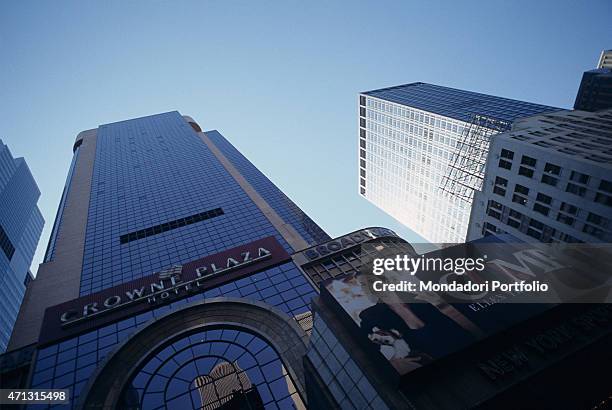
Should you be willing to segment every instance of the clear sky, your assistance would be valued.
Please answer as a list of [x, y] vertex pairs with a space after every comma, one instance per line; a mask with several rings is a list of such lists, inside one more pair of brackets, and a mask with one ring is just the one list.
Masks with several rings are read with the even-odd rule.
[[423, 241], [357, 194], [357, 94], [361, 91], [417, 81], [427, 82], [561, 107], [572, 107], [582, 72], [595, 67], [601, 49], [612, 48], [612, 1], [372, 1], [368, 2], [146, 1], [15, 1], [0, 1], [0, 136], [16, 156], [25, 156], [42, 193], [39, 205], [47, 222], [33, 264], [34, 273], [42, 260], [72, 154], [71, 149], [76, 133], [106, 123], [173, 110], [192, 116], [206, 130], [216, 128], [333, 237], [366, 226], [388, 226], [410, 241]]

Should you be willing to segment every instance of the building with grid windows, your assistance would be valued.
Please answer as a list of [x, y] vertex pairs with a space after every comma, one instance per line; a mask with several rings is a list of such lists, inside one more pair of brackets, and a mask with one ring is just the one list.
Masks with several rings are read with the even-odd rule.
[[361, 93], [359, 97], [359, 194], [429, 241], [436, 243], [458, 243], [465, 242], [474, 190], [480, 189], [490, 135], [509, 129], [513, 120], [541, 113], [560, 110], [552, 107], [423, 83], [413, 83]]
[[[3, 383], [39, 388], [69, 388], [71, 407], [100, 404], [114, 408], [169, 406], [183, 409], [237, 402], [255, 396], [258, 402], [273, 407], [300, 406], [304, 401], [300, 349], [304, 350], [306, 332], [298, 323], [308, 323], [310, 299], [317, 294], [313, 281], [291, 260], [291, 253], [331, 238], [307, 216], [217, 131], [202, 132], [197, 122], [176, 112], [167, 113], [108, 124], [78, 134], [73, 149], [73, 157], [46, 254], [35, 279], [29, 284], [5, 358], [1, 361]], [[240, 392], [233, 388], [220, 388], [230, 376], [229, 367], [236, 369], [236, 382], [249, 381]], [[12, 235], [14, 226], [1, 222], [17, 250], [21, 237]], [[28, 265], [24, 264], [20, 282], [24, 280]], [[163, 364], [172, 356], [172, 370]], [[126, 360], [134, 360], [134, 368], [126, 367]], [[200, 394], [207, 392], [204, 405]]]
[[581, 111], [565, 111], [541, 115], [516, 121], [511, 131], [493, 136], [482, 192], [476, 193], [468, 234], [468, 240], [487, 235], [507, 233], [523, 241], [560, 242], [575, 243], [612, 242], [612, 148], [612, 109], [594, 113]]
[[34, 179], [24, 159], [13, 157], [8, 147], [0, 139], [0, 282], [0, 353], [6, 349], [25, 291], [27, 284], [31, 276], [29, 270], [44, 224], [44, 220], [37, 204], [40, 192]]

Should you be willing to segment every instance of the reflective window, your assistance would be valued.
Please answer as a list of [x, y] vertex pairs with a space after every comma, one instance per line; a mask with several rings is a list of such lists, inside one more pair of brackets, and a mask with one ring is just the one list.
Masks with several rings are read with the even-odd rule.
[[224, 328], [207, 330], [181, 337], [160, 348], [146, 360], [123, 393], [121, 407], [130, 407], [137, 406], [144, 409], [210, 409], [224, 408], [257, 409], [261, 408], [286, 409], [302, 403], [293, 383], [276, 352], [266, 341], [251, 333], [245, 331]]

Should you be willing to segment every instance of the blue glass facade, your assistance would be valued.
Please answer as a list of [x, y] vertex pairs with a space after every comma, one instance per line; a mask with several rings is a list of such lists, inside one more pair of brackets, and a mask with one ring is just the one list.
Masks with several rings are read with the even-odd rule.
[[[275, 236], [288, 251], [292, 249], [179, 113], [173, 112], [101, 126], [98, 133], [81, 281], [81, 294], [85, 295], [150, 274], [173, 264], [186, 262], [270, 235]], [[314, 244], [316, 239], [306, 231], [306, 225], [320, 237], [326, 236], [313, 222], [288, 199], [217, 132], [213, 131], [208, 135], [222, 150], [229, 153], [246, 178], [254, 181], [254, 186], [288, 223], [304, 234], [305, 239]], [[119, 240], [122, 235], [216, 208], [223, 209], [223, 215], [124, 244]]]
[[[81, 391], [98, 366], [115, 347], [139, 329], [147, 325], [151, 320], [187, 304], [208, 298], [221, 297], [230, 297], [261, 301], [276, 307], [291, 316], [301, 314], [309, 310], [310, 300], [317, 294], [298, 268], [292, 263], [287, 263], [202, 293], [159, 308], [84, 334], [43, 349], [39, 352], [31, 383], [31, 388], [69, 388], [72, 403], [77, 402]], [[39, 405], [32, 408], [44, 408]], [[267, 400], [264, 404], [270, 404]]]
[[37, 203], [40, 193], [26, 163], [23, 158], [14, 158], [5, 144], [0, 140], [0, 290], [0, 353], [5, 350], [26, 289], [24, 284], [44, 223], [42, 215], [37, 207]]
[[482, 115], [500, 120], [511, 122], [518, 118], [522, 118], [562, 109], [553, 107], [494, 96], [419, 82], [370, 91], [362, 94], [408, 106], [458, 120], [468, 122], [474, 114]]
[[[271, 236], [290, 254], [296, 250], [275, 227], [270, 218], [229, 171], [203, 139], [177, 111], [100, 126], [97, 132], [80, 283], [80, 296], [88, 296], [149, 275], [175, 265], [180, 265]], [[294, 262], [285, 259], [281, 264], [153, 309], [42, 347], [37, 353], [30, 382], [31, 388], [68, 388], [70, 393], [70, 407], [74, 408], [82, 397], [83, 389], [99, 367], [123, 342], [164, 315], [199, 301], [222, 297], [262, 303], [283, 313], [289, 318], [309, 313], [311, 299], [317, 295], [315, 288]], [[166, 405], [170, 408], [199, 408], [204, 403], [202, 394], [210, 387], [194, 384], [222, 364], [235, 365], [247, 377], [253, 399], [266, 408], [285, 408], [301, 400], [276, 352], [266, 340], [248, 331], [220, 328], [203, 330], [172, 340], [146, 360], [159, 364], [158, 358], [172, 350], [182, 370], [178, 378], [166, 373], [164, 365], [153, 371], [144, 366], [130, 383], [128, 401], [144, 408]], [[216, 130], [205, 133], [209, 139], [286, 224], [295, 229], [309, 246], [330, 238]], [[80, 151], [77, 147], [64, 193], [71, 189], [71, 175]], [[180, 347], [189, 342], [194, 344], [187, 357]], [[60, 230], [63, 207], [60, 203], [56, 224]], [[46, 258], [53, 259], [54, 247], [52, 237]], [[219, 394], [217, 401], [230, 400]]]

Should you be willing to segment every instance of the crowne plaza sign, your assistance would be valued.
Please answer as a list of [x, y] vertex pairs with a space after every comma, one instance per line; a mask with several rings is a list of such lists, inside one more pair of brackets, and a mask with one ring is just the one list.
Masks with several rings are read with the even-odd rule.
[[46, 343], [129, 317], [155, 308], [160, 305], [172, 302], [257, 272], [289, 260], [290, 256], [273, 236], [262, 239], [181, 265], [176, 265], [148, 276], [113, 287], [94, 294], [85, 296], [47, 309], [40, 336], [39, 343]]

